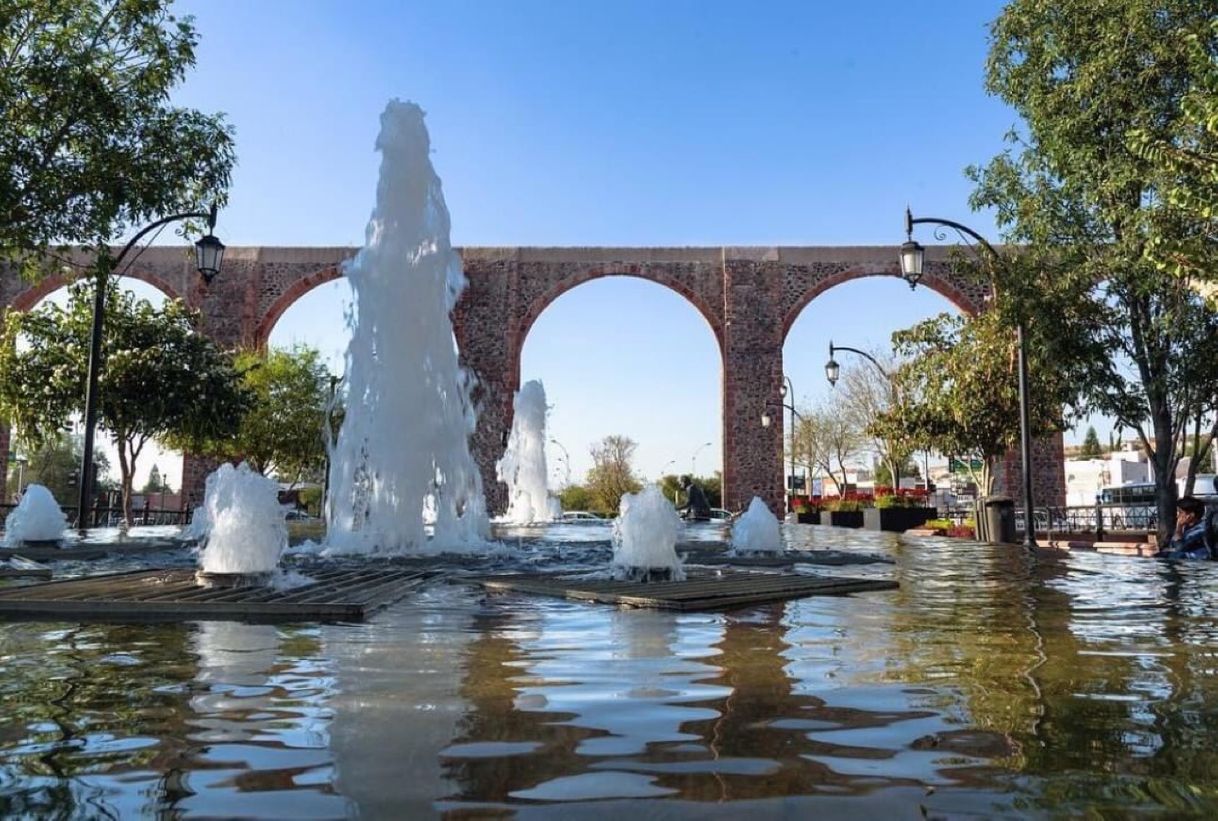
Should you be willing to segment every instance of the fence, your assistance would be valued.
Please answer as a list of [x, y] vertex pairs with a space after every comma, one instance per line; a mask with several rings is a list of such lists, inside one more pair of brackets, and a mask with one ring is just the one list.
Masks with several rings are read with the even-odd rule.
[[[1046, 507], [1036, 507], [1033, 511], [1035, 531], [1050, 534], [1088, 534], [1099, 540], [1108, 535], [1120, 535], [1145, 534], [1157, 530], [1157, 510], [1153, 505], [1116, 503], [1086, 506]], [[957, 524], [975, 518], [974, 510], [970, 508], [956, 508], [946, 512], [945, 517]], [[1015, 510], [1015, 530], [1021, 534], [1024, 530], [1024, 519], [1023, 510], [1017, 506]]]
[[[184, 510], [145, 508], [133, 508], [130, 526], [186, 525], [190, 523], [193, 510]], [[90, 511], [85, 527], [98, 527], [117, 526], [122, 522], [123, 514], [121, 507], [96, 507]], [[77, 506], [60, 506], [69, 523], [76, 527], [77, 515]], [[11, 503], [0, 504], [0, 517], [6, 519], [8, 515], [17, 505]]]

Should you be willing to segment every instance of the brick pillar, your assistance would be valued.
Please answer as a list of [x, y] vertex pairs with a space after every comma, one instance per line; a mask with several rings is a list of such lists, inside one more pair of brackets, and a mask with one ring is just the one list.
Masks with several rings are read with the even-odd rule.
[[[1064, 507], [1066, 500], [1063, 435], [1059, 433], [1032, 440], [1032, 476], [1034, 503], [1038, 506]], [[1021, 461], [1019, 447], [1010, 449], [998, 467], [995, 488], [996, 493], [1009, 496], [1021, 505], [1023, 497]]]
[[184, 510], [192, 510], [203, 503], [206, 478], [221, 464], [220, 460], [188, 453], [183, 455], [182, 478], [180, 496]]
[[454, 334], [458, 344], [461, 364], [472, 372], [476, 380], [472, 395], [478, 414], [476, 429], [470, 441], [471, 453], [480, 471], [488, 511], [493, 515], [506, 511], [508, 501], [506, 485], [498, 481], [496, 467], [505, 450], [504, 439], [512, 426], [514, 396], [519, 387], [519, 365], [522, 334], [512, 328], [513, 320], [508, 306], [514, 302], [513, 278], [503, 269], [496, 266], [480, 267], [478, 263], [466, 261], [468, 284], [452, 314]]
[[[724, 459], [724, 503], [729, 510], [745, 509], [754, 496], [758, 496], [779, 516], [784, 515], [783, 462], [783, 414], [781, 410], [782, 360], [782, 326], [773, 318], [781, 316], [782, 280], [781, 271], [775, 263], [732, 260], [725, 261], [724, 278], [725, 322], [724, 337], [723, 413]], [[761, 426], [761, 417], [767, 411], [775, 421], [767, 428]]]

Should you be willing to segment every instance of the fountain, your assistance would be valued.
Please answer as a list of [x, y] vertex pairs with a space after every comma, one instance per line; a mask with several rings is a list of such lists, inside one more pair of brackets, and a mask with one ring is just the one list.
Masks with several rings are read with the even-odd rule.
[[30, 484], [22, 495], [19, 504], [7, 517], [5, 523], [5, 543], [13, 546], [25, 543], [59, 543], [67, 526], [66, 518], [49, 489], [39, 484]]
[[[477, 419], [470, 395], [472, 377], [460, 366], [449, 315], [466, 283], [460, 261], [449, 240], [449, 215], [429, 156], [430, 144], [421, 107], [393, 99], [383, 112], [376, 147], [383, 153], [375, 207], [367, 229], [365, 247], [344, 268], [355, 298], [346, 369], [348, 412], [331, 453], [327, 552], [360, 554], [441, 551], [481, 546], [489, 530], [480, 476], [468, 446]], [[424, 523], [424, 508], [434, 509], [433, 534], [429, 540]]]
[[237, 467], [224, 463], [208, 478], [204, 506], [206, 531], [199, 559], [198, 581], [207, 586], [235, 587], [268, 584], [277, 569], [280, 556], [287, 544], [286, 510], [278, 502], [278, 485], [272, 480], [257, 473], [244, 463]]
[[732, 526], [730, 555], [743, 557], [748, 556], [781, 555], [783, 547], [780, 524], [776, 516], [759, 497], [754, 496], [747, 510]]
[[620, 500], [619, 515], [613, 526], [613, 554], [611, 569], [616, 577], [642, 581], [680, 581], [685, 579], [684, 569], [674, 547], [684, 526], [670, 501], [666, 499], [658, 486], [651, 484], [636, 494], [624, 494]]
[[561, 517], [561, 505], [557, 499], [549, 495], [547, 488], [547, 466], [545, 452], [546, 397], [542, 381], [532, 380], [523, 385], [514, 399], [514, 412], [512, 428], [504, 455], [497, 464], [498, 478], [508, 485], [509, 508], [504, 520], [512, 523], [525, 525], [553, 521]]

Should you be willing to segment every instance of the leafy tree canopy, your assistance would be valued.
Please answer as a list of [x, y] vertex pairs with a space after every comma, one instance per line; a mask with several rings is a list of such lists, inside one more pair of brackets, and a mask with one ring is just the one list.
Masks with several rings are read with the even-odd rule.
[[291, 482], [320, 477], [326, 458], [324, 430], [328, 408], [334, 388], [330, 375], [317, 350], [302, 345], [288, 349], [272, 349], [266, 352], [243, 352], [236, 358], [236, 366], [253, 403], [243, 418], [235, 438], [222, 443], [220, 454], [226, 457], [244, 459], [260, 472], [277, 475], [282, 480]]
[[[233, 436], [250, 402], [228, 355], [195, 328], [195, 315], [178, 300], [169, 301], [159, 309], [112, 284], [107, 298], [103, 347], [104, 366], [99, 379], [98, 427], [110, 435], [118, 451], [125, 510], [129, 511], [131, 483], [138, 457], [149, 440], [155, 438], [185, 449]], [[73, 415], [83, 412], [93, 301], [92, 279], [72, 284], [66, 308], [47, 301], [29, 313], [7, 312], [0, 355], [0, 410], [35, 448], [59, 433]]]
[[194, 64], [197, 38], [191, 18], [177, 18], [169, 13], [170, 0], [23, 0], [0, 5], [0, 259], [25, 258], [28, 269], [52, 243], [95, 245], [166, 214], [197, 210], [213, 202], [223, 202], [234, 160], [232, 132], [221, 117], [169, 104], [169, 94]]
[[[1100, 4], [1084, 0], [1012, 0], [993, 25], [986, 86], [1021, 114], [1023, 126], [1011, 135], [1011, 146], [984, 168], [969, 170], [977, 185], [972, 205], [994, 210], [1008, 240], [1024, 246], [1020, 255], [1040, 264], [1013, 266], [1014, 275], [1000, 276], [1003, 291], [1013, 296], [1009, 312], [1028, 320], [1052, 316], [1052, 323], [1041, 322], [1032, 343], [1042, 349], [1069, 337], [1074, 344], [1057, 344], [1046, 364], [1073, 371], [1080, 402], [1134, 430], [1151, 456], [1159, 487], [1160, 538], [1168, 537], [1174, 516], [1174, 475], [1184, 431], [1190, 423], [1212, 433], [1218, 384], [1218, 359], [1211, 355], [1218, 323], [1199, 295], [1195, 276], [1213, 277], [1218, 261], [1212, 213], [1178, 193], [1204, 191], [1205, 163], [1183, 168], [1178, 153], [1214, 145], [1200, 97], [1210, 82], [1218, 43], [1218, 0], [1116, 0]], [[1187, 267], [1163, 264], [1174, 248], [1192, 256]], [[1138, 149], [1141, 144], [1173, 149], [1156, 153]]]
[[637, 444], [628, 437], [620, 435], [609, 435], [590, 449], [594, 466], [589, 470], [585, 483], [592, 497], [596, 511], [610, 511], [616, 516], [622, 494], [639, 492], [643, 484], [634, 474], [633, 459]]

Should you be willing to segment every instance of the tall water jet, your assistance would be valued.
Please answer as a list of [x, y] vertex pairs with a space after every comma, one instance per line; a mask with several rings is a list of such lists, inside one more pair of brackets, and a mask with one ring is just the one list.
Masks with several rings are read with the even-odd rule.
[[684, 526], [671, 503], [666, 499], [658, 486], [651, 484], [636, 494], [624, 494], [620, 500], [619, 515], [613, 526], [613, 554], [611, 569], [615, 576], [635, 580], [684, 580], [685, 574], [675, 546]]
[[[344, 268], [354, 293], [353, 334], [346, 358], [347, 413], [331, 456], [327, 543], [331, 552], [376, 553], [449, 549], [481, 543], [489, 530], [481, 479], [467, 444], [477, 422], [470, 394], [472, 378], [459, 364], [450, 313], [466, 283], [459, 258], [449, 242], [450, 222], [438, 178], [429, 159], [430, 144], [422, 110], [416, 104], [392, 100], [384, 110], [376, 146], [382, 153], [375, 208], [367, 228], [365, 246]], [[434, 534], [429, 542], [422, 519], [425, 504], [435, 510]]]
[[776, 516], [759, 497], [754, 496], [747, 510], [732, 526], [730, 554], [738, 556], [757, 556], [782, 554], [783, 548], [780, 524]]
[[557, 499], [549, 495], [547, 485], [548, 472], [545, 451], [546, 398], [542, 381], [533, 380], [524, 384], [515, 396], [513, 423], [504, 456], [497, 464], [498, 478], [507, 485], [509, 502], [506, 520], [518, 524], [529, 524], [552, 521], [561, 517], [561, 505]]
[[67, 524], [66, 518], [49, 489], [39, 484], [30, 484], [25, 490], [18, 505], [7, 517], [5, 523], [5, 544], [16, 545], [26, 542], [58, 542], [62, 537]]

